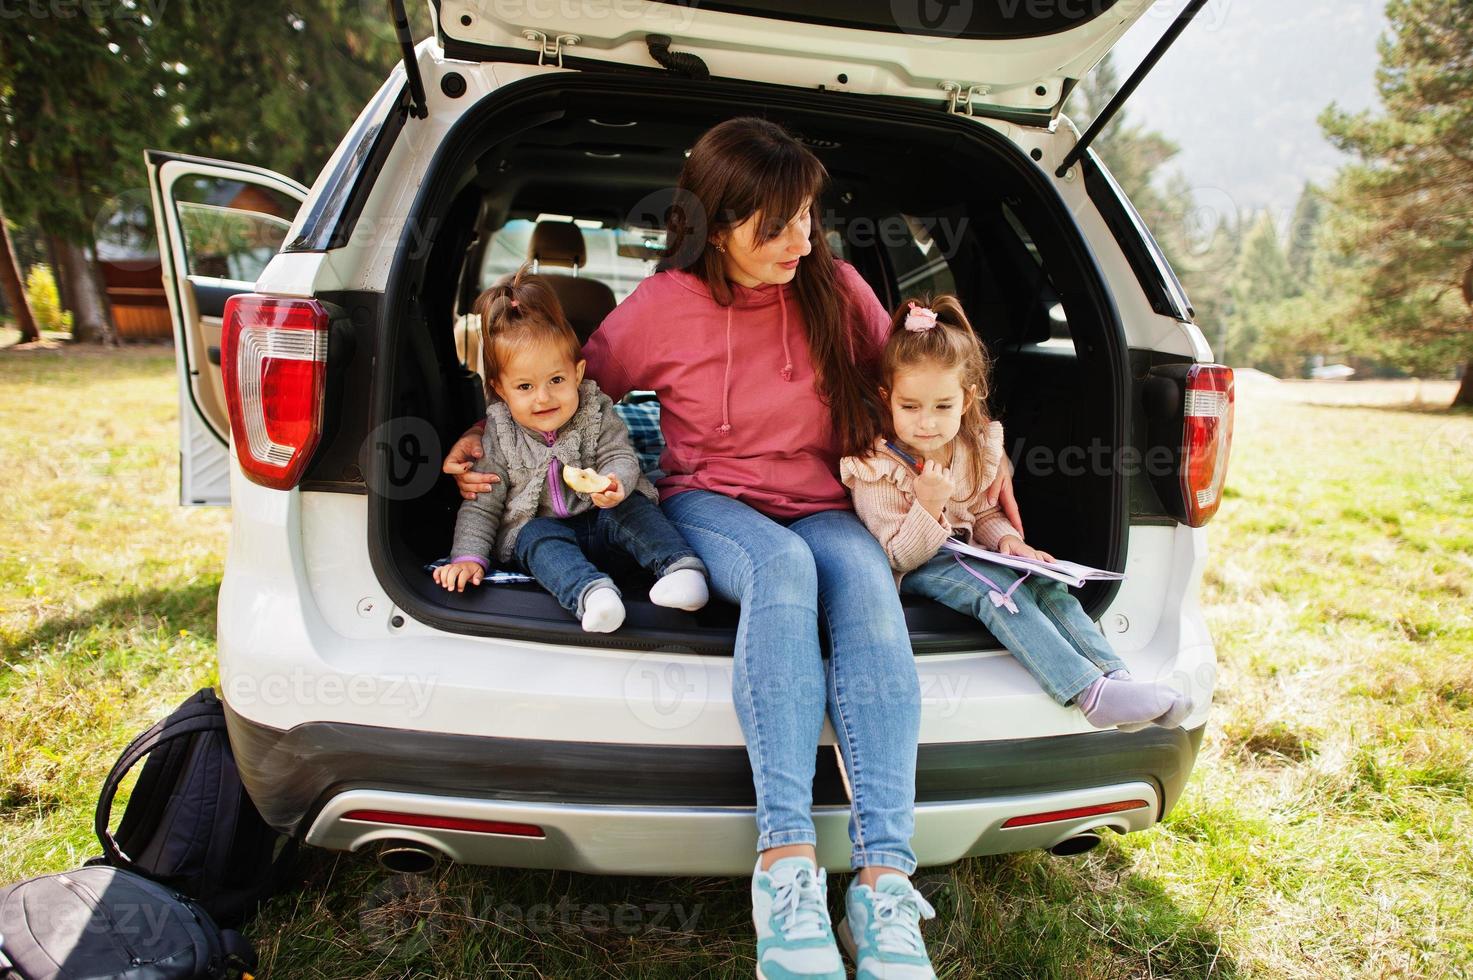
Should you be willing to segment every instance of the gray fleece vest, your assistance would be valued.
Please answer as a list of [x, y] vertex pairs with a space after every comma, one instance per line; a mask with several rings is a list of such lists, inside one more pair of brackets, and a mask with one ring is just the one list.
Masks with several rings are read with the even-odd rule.
[[[557, 431], [550, 443], [543, 433], [516, 424], [504, 402], [496, 401], [489, 406], [482, 441], [483, 458], [476, 463], [475, 471], [496, 473], [502, 479], [491, 492], [478, 494], [475, 501], [464, 501], [458, 515], [450, 557], [475, 555], [505, 564], [511, 560], [519, 531], [534, 517], [569, 517], [585, 512], [594, 506], [588, 495], [574, 491], [559, 479], [561, 466], [592, 467], [601, 473], [613, 473], [627, 492], [641, 492], [653, 502], [658, 502], [657, 490], [643, 475], [626, 426], [611, 401], [592, 380], [584, 380], [579, 389], [579, 406], [573, 417]], [[555, 458], [560, 467], [549, 466]]]

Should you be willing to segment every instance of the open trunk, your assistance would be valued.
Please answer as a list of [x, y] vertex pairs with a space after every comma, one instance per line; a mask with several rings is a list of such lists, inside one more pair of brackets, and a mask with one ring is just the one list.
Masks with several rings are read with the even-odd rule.
[[[580, 72], [520, 81], [475, 106], [446, 139], [410, 214], [410, 227], [433, 232], [429, 249], [402, 248], [380, 311], [372, 426], [395, 420], [439, 441], [423, 451], [440, 454], [482, 411], [480, 385], [453, 334], [457, 317], [502, 267], [517, 262], [515, 231], [544, 214], [576, 217], [592, 236], [615, 230], [620, 257], [638, 257], [639, 227], [660, 228], [685, 151], [708, 126], [739, 113], [761, 114], [786, 125], [824, 160], [832, 179], [821, 209], [840, 254], [859, 269], [888, 308], [914, 292], [957, 292], [995, 360], [991, 410], [1005, 425], [1029, 541], [1056, 554], [1104, 568], [1124, 568], [1127, 486], [1109, 460], [1125, 440], [1130, 379], [1122, 330], [1111, 298], [1073, 220], [1041, 170], [1010, 142], [977, 122], [897, 99], [805, 92], [737, 82], [695, 82]], [[649, 579], [622, 572], [628, 614], [624, 628], [610, 636], [587, 634], [536, 585], [488, 586], [453, 595], [436, 586], [422, 566], [447, 553], [459, 498], [449, 477], [416, 495], [390, 492], [392, 458], [375, 455], [370, 465], [370, 544], [376, 573], [397, 606], [419, 621], [451, 631], [558, 642], [727, 654], [732, 648], [737, 611], [719, 600], [694, 615], [656, 607], [645, 601]], [[907, 615], [917, 653], [997, 647], [976, 622], [927, 601], [906, 598]], [[1081, 593], [1085, 607], [1099, 614], [1115, 586], [1096, 583]]]

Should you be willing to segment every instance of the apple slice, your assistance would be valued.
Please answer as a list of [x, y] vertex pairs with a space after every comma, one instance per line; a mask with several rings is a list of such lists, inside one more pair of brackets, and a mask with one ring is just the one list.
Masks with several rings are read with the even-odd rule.
[[562, 471], [564, 482], [575, 491], [591, 494], [604, 491], [610, 488], [613, 482], [610, 478], [601, 474], [591, 468], [582, 468], [571, 466], [565, 466]]

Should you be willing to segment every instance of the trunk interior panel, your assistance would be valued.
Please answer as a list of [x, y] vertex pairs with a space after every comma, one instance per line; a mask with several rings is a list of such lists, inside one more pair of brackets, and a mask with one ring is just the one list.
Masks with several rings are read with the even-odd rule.
[[[681, 81], [678, 92], [665, 80], [566, 75], [523, 82], [471, 109], [447, 138], [421, 191], [410, 220], [436, 232], [425, 255], [401, 254], [376, 320], [377, 364], [369, 429], [393, 419], [414, 420], [435, 473], [444, 451], [484, 410], [478, 377], [463, 364], [452, 335], [456, 317], [485, 284], [478, 276], [487, 242], [508, 222], [557, 213], [621, 228], [659, 221], [660, 194], [667, 204], [686, 150], [709, 125], [738, 114], [759, 114], [783, 123], [822, 158], [832, 178], [820, 210], [843, 255], [859, 269], [887, 307], [920, 291], [958, 293], [994, 359], [991, 410], [1005, 425], [1029, 542], [1059, 555], [1106, 568], [1124, 568], [1126, 488], [1113, 467], [1073, 466], [1069, 447], [1117, 451], [1128, 430], [1130, 376], [1118, 316], [1096, 265], [1066, 209], [1038, 169], [1011, 144], [978, 123], [875, 98], [770, 91], [760, 86]], [[457, 632], [635, 648], [730, 654], [737, 610], [717, 600], [696, 615], [660, 608], [643, 601], [650, 579], [638, 570], [612, 570], [625, 588], [627, 624], [611, 637], [587, 634], [536, 585], [486, 586], [454, 596], [437, 587], [422, 566], [447, 553], [460, 497], [447, 476], [413, 494], [370, 491], [370, 549], [378, 577], [398, 605], [423, 622]], [[917, 653], [997, 648], [978, 623], [927, 601], [904, 600]], [[1086, 608], [1098, 615], [1114, 588], [1098, 583], [1078, 593]], [[530, 129], [507, 124], [535, 112], [545, 122]], [[365, 485], [383, 487], [373, 458]]]

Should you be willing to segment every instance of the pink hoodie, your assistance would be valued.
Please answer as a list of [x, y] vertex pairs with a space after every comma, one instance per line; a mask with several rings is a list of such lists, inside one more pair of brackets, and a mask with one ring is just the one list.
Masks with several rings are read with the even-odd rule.
[[[835, 443], [829, 408], [818, 396], [799, 304], [792, 286], [733, 287], [733, 305], [720, 307], [698, 276], [682, 271], [665, 271], [646, 279], [603, 322], [583, 348], [588, 374], [615, 401], [631, 390], [655, 390], [661, 403], [661, 427], [667, 445], [660, 464], [665, 475], [658, 485], [662, 500], [691, 489], [706, 489], [738, 499], [771, 516], [788, 519], [852, 505], [837, 474], [839, 448]], [[839, 278], [851, 297], [852, 309], [878, 349], [888, 333], [890, 317], [856, 269], [838, 261]]]

